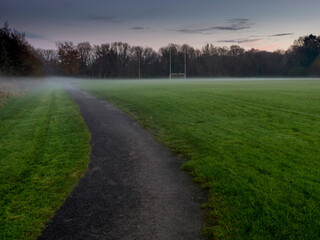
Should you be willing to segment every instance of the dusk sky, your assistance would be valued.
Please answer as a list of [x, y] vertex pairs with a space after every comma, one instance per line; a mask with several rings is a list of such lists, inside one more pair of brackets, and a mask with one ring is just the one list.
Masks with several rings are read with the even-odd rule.
[[72, 41], [76, 43], [87, 41], [93, 44], [108, 43], [116, 41], [127, 42], [132, 45], [149, 46], [156, 50], [160, 47], [172, 43], [180, 44], [186, 43], [199, 49], [208, 42], [218, 46], [228, 46], [236, 44], [248, 49], [252, 47], [265, 50], [286, 49], [300, 36], [311, 34], [320, 35], [320, 29], [320, 0], [181, 0], [93, 0], [89, 1], [79, 0], [0, 0], [0, 20], [2, 24], [7, 20], [12, 28], [25, 32], [28, 40], [34, 47], [49, 48], [56, 48], [55, 41]]

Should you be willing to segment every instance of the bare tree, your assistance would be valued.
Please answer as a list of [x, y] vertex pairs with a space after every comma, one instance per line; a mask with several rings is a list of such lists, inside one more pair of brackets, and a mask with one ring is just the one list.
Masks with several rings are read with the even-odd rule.
[[77, 45], [77, 49], [79, 56], [79, 60], [80, 64], [79, 69], [79, 73], [82, 75], [88, 75], [89, 66], [92, 62], [93, 58], [93, 49], [89, 42], [83, 42], [78, 44]]
[[74, 76], [78, 74], [79, 72], [80, 60], [78, 51], [74, 44], [71, 42], [65, 41], [67, 42], [59, 42], [57, 43], [59, 60], [62, 67], [64, 73], [68, 75], [72, 75]]

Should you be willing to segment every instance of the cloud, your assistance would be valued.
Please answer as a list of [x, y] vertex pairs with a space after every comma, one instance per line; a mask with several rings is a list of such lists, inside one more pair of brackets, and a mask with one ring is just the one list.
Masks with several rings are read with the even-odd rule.
[[137, 26], [133, 27], [132, 26], [131, 30], [142, 30], [147, 29], [145, 27]]
[[26, 38], [33, 39], [40, 39], [45, 40], [46, 38], [44, 36], [36, 34], [37, 33], [28, 32], [24, 32]]
[[278, 34], [274, 34], [269, 36], [270, 37], [276, 37], [289, 36], [294, 35], [294, 33], [282, 33]]
[[176, 31], [183, 33], [195, 33], [208, 34], [212, 34], [212, 31], [218, 30], [221, 31], [238, 31], [253, 28], [251, 27], [255, 24], [251, 23], [250, 23], [249, 19], [243, 18], [236, 18], [234, 19], [230, 19], [226, 21], [227, 24], [219, 26], [215, 26], [203, 28], [189, 28], [179, 29]]
[[225, 22], [227, 22], [233, 24], [247, 24], [249, 21], [249, 19], [245, 18], [233, 18], [235, 19], [230, 19]]
[[85, 18], [93, 21], [97, 21], [111, 23], [120, 23], [123, 21], [113, 16], [102, 15], [98, 15], [92, 14], [90, 15], [89, 15]]
[[237, 44], [246, 43], [250, 43], [257, 42], [262, 40], [261, 38], [257, 38], [253, 39], [245, 38], [247, 39], [243, 39], [227, 40], [221, 40], [217, 42], [224, 43], [239, 43]]

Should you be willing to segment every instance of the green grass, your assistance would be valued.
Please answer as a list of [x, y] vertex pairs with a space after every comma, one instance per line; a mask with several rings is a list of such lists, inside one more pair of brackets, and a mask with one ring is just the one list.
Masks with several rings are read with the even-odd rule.
[[98, 81], [81, 81], [76, 84], [96, 95], [107, 99], [131, 114], [145, 127], [155, 132], [156, 138], [177, 153], [190, 159], [182, 166], [204, 187], [209, 190], [209, 200], [206, 205], [209, 214], [208, 225], [202, 230], [208, 238], [227, 239], [320, 239], [320, 80], [298, 80], [286, 81], [276, 80], [254, 81], [250, 80], [236, 81], [215, 81], [203, 80], [181, 81]]
[[0, 108], [0, 229], [0, 239], [35, 239], [40, 233], [45, 224], [64, 201], [86, 169], [88, 161], [90, 135], [81, 117], [78, 107], [67, 93], [60, 87], [54, 87], [42, 86], [39, 90], [29, 91], [18, 97], [11, 97], [4, 106]]
[[1, 108], [4, 104], [5, 105], [6, 102], [9, 97], [9, 93], [2, 91], [0, 91], [0, 106]]

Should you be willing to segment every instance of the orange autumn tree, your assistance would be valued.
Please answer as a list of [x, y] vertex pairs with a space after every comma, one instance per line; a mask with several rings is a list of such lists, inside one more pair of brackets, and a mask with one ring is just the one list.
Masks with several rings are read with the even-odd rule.
[[74, 76], [78, 74], [79, 73], [80, 61], [79, 53], [75, 45], [71, 42], [65, 41], [67, 42], [59, 42], [57, 43], [58, 51], [58, 55], [62, 69], [65, 74]]

